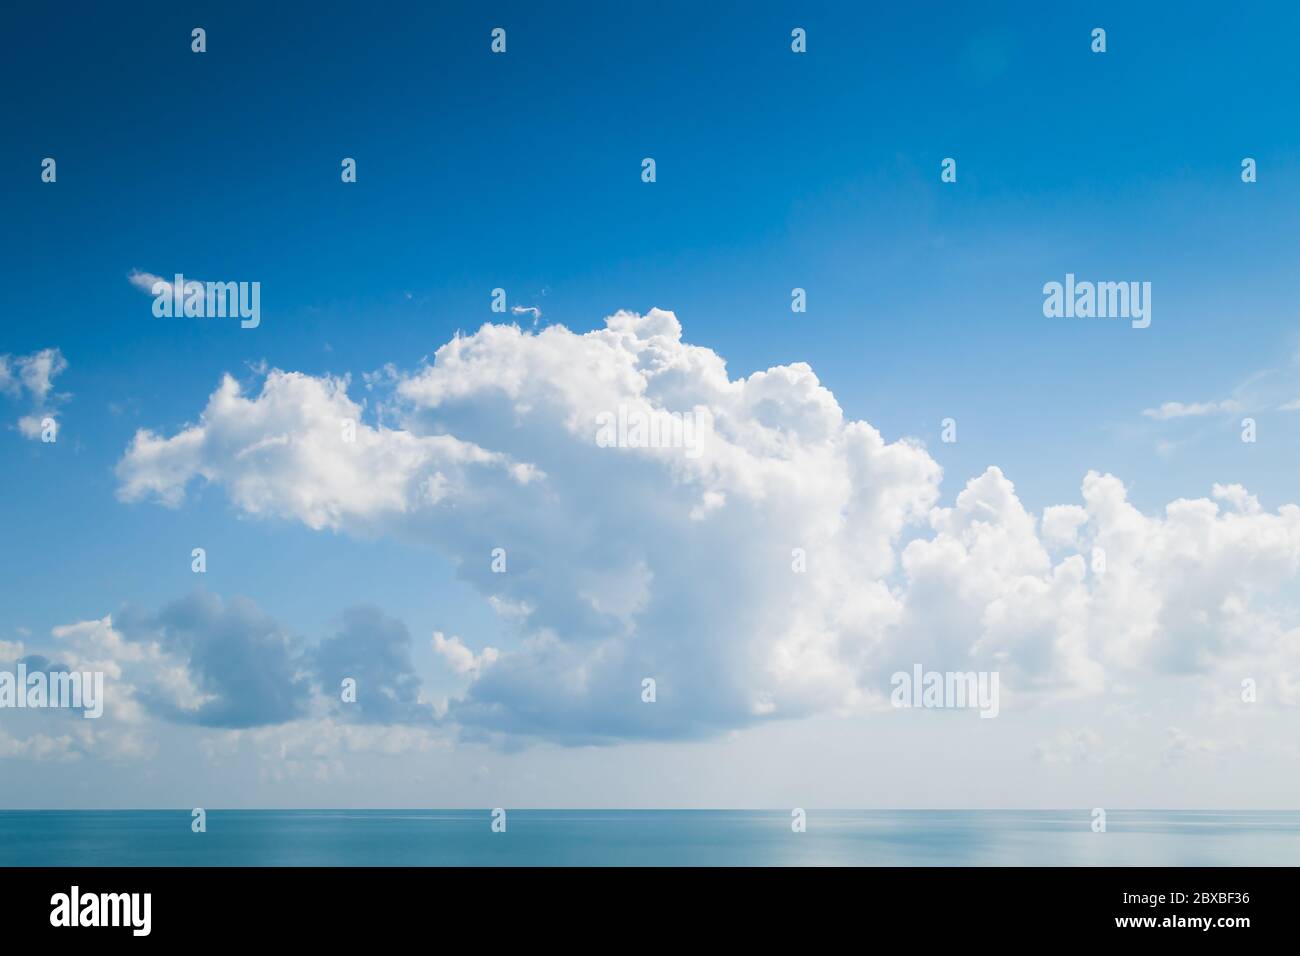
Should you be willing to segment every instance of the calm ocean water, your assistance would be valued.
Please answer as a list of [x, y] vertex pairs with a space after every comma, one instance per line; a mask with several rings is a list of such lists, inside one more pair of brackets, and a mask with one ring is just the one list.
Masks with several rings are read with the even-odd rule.
[[0, 811], [0, 866], [65, 865], [341, 866], [522, 865], [1300, 865], [1300, 812], [1109, 811], [1106, 834], [1093, 833], [1089, 811], [809, 811], [806, 833], [792, 833], [789, 811], [588, 811], [511, 810], [506, 834], [491, 833], [488, 810], [410, 811], [363, 810], [209, 811], [204, 835], [190, 832], [189, 811]]

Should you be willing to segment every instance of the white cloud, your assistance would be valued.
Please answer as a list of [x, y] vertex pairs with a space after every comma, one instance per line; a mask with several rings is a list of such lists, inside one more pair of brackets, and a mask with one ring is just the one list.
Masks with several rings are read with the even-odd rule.
[[154, 290], [161, 284], [169, 292], [172, 286], [168, 281], [154, 274], [135, 269], [128, 275], [128, 281], [134, 286], [144, 292], [151, 294], [156, 294]]
[[[448, 713], [467, 733], [537, 735], [567, 742], [706, 735], [767, 719], [882, 706], [891, 672], [918, 662], [933, 669], [998, 669], [1006, 702], [1029, 704], [1038, 694], [1083, 695], [1148, 672], [1201, 673], [1227, 662], [1266, 655], [1281, 676], [1300, 672], [1282, 637], [1296, 625], [1287, 594], [1300, 570], [1300, 507], [1269, 513], [1240, 486], [1214, 486], [1215, 499], [1175, 500], [1157, 517], [1138, 512], [1118, 478], [1091, 472], [1082, 481], [1082, 503], [1052, 506], [1040, 518], [1023, 507], [1010, 480], [995, 466], [969, 481], [950, 507], [938, 507], [941, 468], [918, 442], [886, 439], [867, 422], [849, 420], [809, 367], [799, 362], [732, 380], [716, 352], [684, 342], [675, 315], [654, 309], [644, 316], [620, 312], [586, 335], [556, 325], [533, 334], [493, 324], [441, 346], [432, 365], [367, 378], [370, 389], [386, 388], [395, 427], [359, 423], [365, 409], [347, 397], [348, 380], [271, 370], [253, 395], [225, 377], [196, 423], [168, 437], [140, 431], [118, 466], [121, 496], [178, 505], [195, 479], [219, 485], [245, 514], [293, 518], [315, 528], [404, 536], [443, 550], [517, 631], [519, 646], [489, 661], [454, 638], [434, 637], [437, 651], [468, 684]], [[650, 413], [708, 410], [714, 426], [696, 457], [677, 447], [598, 447], [597, 416], [620, 409]], [[498, 547], [507, 552], [508, 572], [492, 573], [489, 556]], [[654, 706], [639, 700], [644, 677], [658, 682]], [[339, 419], [357, 420], [356, 441], [341, 441]], [[806, 554], [807, 573], [791, 571], [794, 548]]]
[[[144, 271], [133, 269], [127, 278], [131, 285], [148, 294], [155, 296], [172, 297], [174, 289], [175, 277], [166, 278]], [[202, 281], [193, 279], [183, 279], [183, 294], [189, 294], [196, 290], [202, 291], [206, 286]]]
[[485, 669], [498, 659], [499, 653], [496, 648], [487, 647], [477, 655], [464, 645], [458, 636], [447, 638], [440, 632], [434, 632], [432, 639], [434, 651], [447, 662], [449, 667], [458, 675], [476, 677]]
[[59, 349], [47, 348], [16, 360], [17, 378], [39, 406], [45, 404], [53, 387], [53, 379], [67, 369], [67, 363]]
[[18, 419], [17, 426], [21, 434], [28, 439], [40, 439], [44, 426], [44, 418], [56, 418], [56, 407], [67, 399], [69, 395], [53, 393], [54, 379], [67, 369], [68, 363], [58, 348], [46, 348], [24, 356], [0, 355], [0, 393], [19, 401], [26, 395], [31, 411]]
[[[140, 429], [118, 469], [120, 497], [129, 502], [152, 494], [171, 507], [182, 503], [187, 482], [197, 476], [226, 486], [235, 503], [249, 514], [294, 516], [314, 529], [353, 526], [381, 516], [388, 517], [435, 503], [468, 487], [469, 472], [495, 470], [514, 482], [530, 481], [531, 473], [513, 468], [510, 460], [445, 435], [423, 435], [360, 424], [363, 409], [347, 397], [348, 380], [272, 371], [265, 377], [259, 397], [249, 400], [234, 377], [226, 376], [197, 423], [166, 440]], [[356, 423], [354, 441], [346, 441], [345, 424]]]
[[1234, 413], [1242, 410], [1242, 405], [1236, 400], [1229, 399], [1219, 402], [1203, 402], [1183, 403], [1174, 401], [1166, 402], [1156, 408], [1145, 409], [1142, 414], [1147, 417], [1159, 420], [1166, 420], [1187, 417], [1196, 417], [1219, 413]]
[[1041, 520], [1041, 531], [1044, 544], [1050, 548], [1067, 548], [1078, 549], [1079, 545], [1078, 533], [1088, 520], [1088, 511], [1077, 505], [1058, 505], [1045, 508]]
[[[449, 734], [435, 725], [446, 710], [446, 699], [426, 700], [408, 655], [409, 636], [401, 624], [366, 606], [344, 610], [333, 632], [308, 648], [247, 598], [222, 599], [200, 590], [150, 613], [128, 606], [114, 615], [53, 627], [46, 655], [27, 659], [30, 668], [100, 672], [104, 675], [103, 714], [86, 721], [77, 710], [38, 712], [71, 728], [66, 733], [26, 738], [0, 736], [0, 756], [63, 760], [92, 754], [122, 759], [149, 758], [156, 750], [151, 720], [229, 730], [206, 739], [208, 747], [251, 740], [265, 759], [267, 749], [285, 750], [287, 764], [295, 763], [288, 750], [327, 754], [332, 767], [348, 752], [402, 753], [444, 745]], [[362, 701], [339, 707], [338, 670], [358, 675], [363, 691]], [[490, 648], [476, 657], [460, 646], [470, 658], [467, 675], [492, 662], [496, 652]], [[20, 644], [0, 642], [0, 665], [26, 649]]]
[[156, 647], [127, 643], [108, 618], [78, 622], [53, 628], [46, 654], [35, 654], [32, 648], [0, 642], [0, 666], [11, 667], [8, 662], [24, 655], [29, 669], [103, 673], [102, 715], [88, 720], [80, 709], [48, 709], [24, 712], [28, 719], [58, 726], [51, 732], [40, 731], [23, 738], [0, 732], [0, 756], [40, 760], [72, 760], [91, 755], [122, 760], [149, 759], [156, 751], [156, 744], [145, 727], [145, 712], [139, 700], [139, 680], [161, 664], [161, 656]]

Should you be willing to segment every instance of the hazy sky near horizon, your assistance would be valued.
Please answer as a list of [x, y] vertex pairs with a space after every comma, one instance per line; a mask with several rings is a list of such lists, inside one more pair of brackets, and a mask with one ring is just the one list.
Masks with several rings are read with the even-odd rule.
[[[1112, 3], [911, 10], [867, 4], [509, 4], [298, 10], [245, 3], [14, 10], [4, 33], [3, 257], [14, 266], [0, 289], [0, 669], [62, 665], [106, 672], [105, 715], [0, 709], [0, 807], [317, 806], [1295, 807], [1299, 804], [1300, 340], [1295, 304], [1300, 10], [1283, 3], [1143, 9]], [[914, 667], [999, 673], [1000, 713], [890, 707], [891, 674]], [[260, 283], [260, 320], [155, 316], [152, 283], [180, 273], [192, 280]], [[1150, 322], [1044, 316], [1044, 283], [1078, 280], [1150, 282]], [[600, 447], [596, 421], [621, 409], [707, 413], [713, 424], [698, 449]], [[191, 52], [192, 28], [206, 29], [207, 52]]]

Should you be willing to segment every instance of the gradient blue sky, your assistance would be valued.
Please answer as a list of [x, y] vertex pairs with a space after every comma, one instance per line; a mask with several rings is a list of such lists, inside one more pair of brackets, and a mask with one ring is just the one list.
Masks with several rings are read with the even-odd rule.
[[[178, 510], [118, 500], [114, 468], [139, 427], [170, 435], [196, 417], [225, 371], [252, 382], [251, 364], [360, 377], [390, 362], [409, 370], [453, 336], [490, 320], [490, 289], [580, 333], [619, 309], [674, 311], [688, 341], [724, 356], [733, 379], [775, 365], [807, 361], [850, 418], [869, 420], [888, 440], [916, 436], [944, 468], [943, 505], [988, 465], [1000, 466], [1029, 510], [1076, 501], [1087, 470], [1115, 473], [1144, 512], [1208, 493], [1213, 482], [1245, 484], [1268, 510], [1295, 499], [1300, 416], [1278, 407], [1300, 397], [1294, 286], [1300, 217], [1298, 9], [1292, 4], [1002, 4], [946, 9], [902, 5], [661, 2], [647, 5], [477, 4], [316, 8], [243, 3], [28, 6], [8, 13], [1, 66], [3, 208], [0, 354], [59, 347], [67, 360], [59, 442], [49, 446], [0, 430], [0, 637], [35, 645], [53, 626], [101, 617], [126, 603], [155, 610], [191, 591], [190, 548], [208, 548], [207, 590], [244, 596], [312, 642], [350, 605], [374, 604], [411, 629], [417, 667], [433, 691], [456, 689], [426, 646], [431, 630], [508, 646], [497, 618], [443, 556], [406, 542], [313, 531], [291, 521], [241, 518], [219, 488], [204, 489]], [[262, 282], [262, 326], [153, 318], [150, 300], [126, 280], [133, 271]], [[1043, 318], [1041, 286], [1064, 276], [1152, 282], [1153, 324]], [[1241, 443], [1238, 414], [1158, 421], [1141, 413], [1162, 403], [1235, 399], [1258, 422], [1259, 442]], [[395, 781], [391, 790], [280, 794], [249, 785], [226, 802], [412, 801]], [[59, 765], [0, 795], [8, 805], [78, 804]], [[184, 799], [175, 787], [132, 783], [132, 770], [104, 768], [105, 801], [144, 805]], [[918, 784], [891, 803], [944, 801]], [[488, 53], [491, 27], [508, 29], [508, 54]], [[357, 158], [358, 183], [339, 183], [341, 157]], [[207, 28], [209, 53], [190, 53], [191, 27]], [[58, 184], [39, 182], [40, 159], [58, 159]], [[957, 418], [960, 441], [940, 444], [940, 420]], [[807, 29], [809, 54], [791, 55], [789, 32]], [[808, 313], [790, 313], [791, 287], [807, 288]], [[1107, 28], [1108, 53], [1090, 53], [1089, 30]], [[959, 183], [940, 183], [940, 160], [957, 158]], [[583, 803], [581, 796], [541, 790], [534, 802]], [[1259, 182], [1240, 182], [1243, 156], [1258, 160]], [[639, 181], [643, 156], [657, 159], [658, 182]], [[576, 779], [608, 777], [597, 757]], [[8, 425], [26, 409], [0, 396]], [[477, 790], [451, 788], [448, 802], [471, 802]], [[860, 805], [847, 782], [834, 803]], [[782, 784], [753, 798], [779, 804]], [[1002, 804], [996, 789], [965, 801]], [[682, 761], [708, 761], [706, 742]], [[712, 798], [684, 788], [685, 804]]]

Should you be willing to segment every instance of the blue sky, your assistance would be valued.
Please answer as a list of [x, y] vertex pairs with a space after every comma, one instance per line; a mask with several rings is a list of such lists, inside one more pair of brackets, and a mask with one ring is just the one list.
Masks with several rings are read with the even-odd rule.
[[[528, 640], [491, 609], [443, 527], [436, 542], [378, 526], [313, 529], [290, 513], [250, 513], [220, 481], [194, 481], [181, 507], [122, 500], [119, 467], [139, 428], [170, 438], [195, 421], [227, 372], [257, 395], [263, 369], [346, 376], [372, 427], [386, 398], [362, 379], [390, 363], [409, 377], [455, 336], [492, 321], [491, 289], [504, 287], [511, 305], [541, 309], [536, 329], [600, 330], [617, 310], [674, 312], [684, 341], [724, 358], [731, 379], [806, 361], [849, 419], [870, 421], [888, 443], [914, 437], [944, 470], [937, 505], [951, 508], [965, 483], [997, 465], [1029, 512], [1076, 503], [1089, 470], [1116, 475], [1139, 511], [1159, 516], [1171, 500], [1209, 496], [1212, 484], [1243, 484], [1269, 513], [1294, 500], [1300, 414], [1280, 409], [1300, 396], [1294, 288], [1298, 204], [1296, 9], [1281, 3], [1141, 9], [1125, 4], [1010, 5], [942, 11], [847, 4], [656, 4], [647, 7], [509, 4], [300, 10], [248, 4], [17, 11], [0, 69], [5, 95], [3, 256], [15, 267], [0, 293], [5, 322], [0, 352], [16, 358], [57, 347], [68, 364], [54, 382], [62, 431], [52, 446], [3, 430], [1, 637], [40, 651], [52, 628], [133, 609], [146, 618], [193, 594], [190, 548], [208, 549], [207, 593], [248, 599], [308, 648], [336, 630], [345, 609], [369, 605], [409, 631], [413, 666], [429, 696], [462, 694], [465, 684], [428, 645], [432, 631], [511, 651]], [[790, 754], [805, 749], [787, 728], [751, 730], [713, 715], [662, 734], [669, 743], [552, 750], [518, 735], [450, 743], [447, 803], [478, 799], [470, 771], [508, 777], [520, 799], [580, 806], [584, 794], [520, 781], [558, 768], [615, 803], [636, 801], [609, 781], [615, 751], [681, 768], [709, 761], [719, 733], [779, 734]], [[129, 766], [88, 752], [77, 765], [42, 763], [1, 803], [94, 805], [69, 794], [63, 774], [89, 774], [106, 801], [138, 806], [187, 800], [160, 756], [143, 761], [161, 782], [143, 784]], [[157, 319], [131, 271], [262, 283], [262, 324], [253, 331], [223, 320]], [[1042, 285], [1065, 276], [1152, 282], [1153, 324], [1043, 317]], [[278, 789], [255, 771], [221, 796], [230, 804], [418, 803], [400, 766], [365, 753], [372, 789], [345, 781], [329, 792]], [[665, 782], [642, 799], [652, 805], [747, 798]], [[1166, 403], [1232, 403], [1229, 411], [1162, 420], [1142, 413]], [[758, 776], [747, 799], [762, 806], [786, 796], [749, 754], [735, 758]], [[1069, 800], [1066, 785], [1015, 800], [992, 789], [969, 798], [993, 806]], [[607, 732], [594, 710], [557, 719], [578, 744]], [[158, 719], [143, 733], [188, 752], [199, 732]], [[942, 801], [939, 783], [908, 779], [893, 805]], [[824, 770], [840, 806], [876, 803], [833, 769]], [[1007, 748], [1025, 758], [1010, 778], [1034, 778], [1032, 729]], [[1159, 800], [1177, 789], [1157, 774], [1129, 800]], [[1290, 630], [1291, 576], [1268, 615]], [[0, 399], [11, 427], [31, 404], [22, 393]], [[507, 54], [488, 51], [494, 26], [508, 30]], [[1053, 717], [1068, 736], [1092, 711]], [[208, 52], [190, 52], [191, 27], [207, 29]], [[340, 183], [341, 158], [357, 159], [358, 182]], [[808, 312], [790, 312], [790, 289], [807, 289]], [[57, 158], [57, 183], [40, 182], [40, 160]], [[808, 53], [790, 52], [794, 26], [808, 30]], [[1242, 157], [1258, 161], [1258, 183], [1240, 181]], [[939, 182], [944, 157], [958, 160], [958, 182]], [[956, 418], [959, 441], [940, 442], [940, 421]], [[1106, 28], [1108, 51], [1091, 53], [1088, 33]], [[1240, 441], [1242, 417], [1257, 420], [1258, 441]], [[903, 752], [887, 735], [870, 738], [880, 754]], [[645, 156], [657, 160], [657, 182], [640, 181]], [[1206, 802], [1249, 802], [1208, 788]], [[955, 746], [939, 731], [920, 747]], [[1165, 720], [1189, 724], [1192, 703]], [[1294, 803], [1295, 789], [1258, 798]]]

